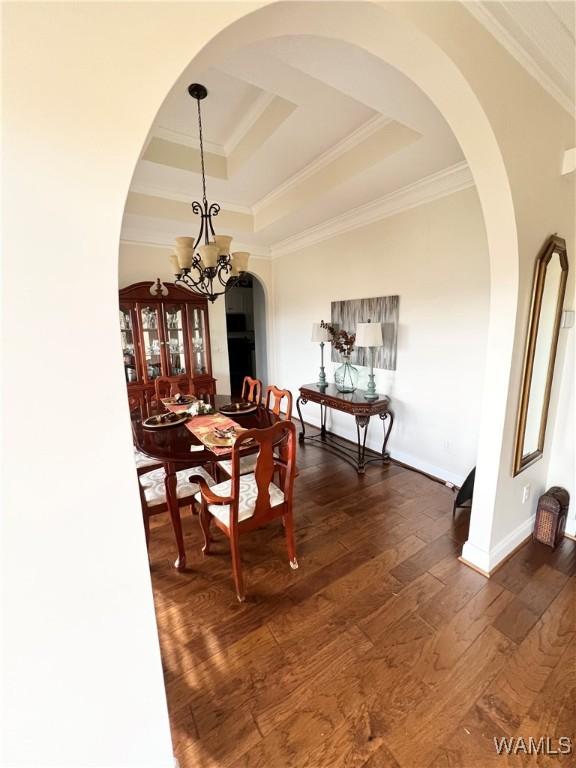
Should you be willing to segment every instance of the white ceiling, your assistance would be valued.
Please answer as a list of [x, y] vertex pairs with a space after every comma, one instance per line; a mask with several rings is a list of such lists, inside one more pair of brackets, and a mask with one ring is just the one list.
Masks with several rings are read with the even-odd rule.
[[[208, 71], [198, 72], [192, 63], [176, 83], [160, 109], [150, 133], [150, 141], [165, 140], [182, 158], [182, 151], [198, 155], [196, 104], [186, 92], [190, 82], [203, 82], [210, 92], [202, 107], [205, 146], [215, 164], [208, 163], [207, 191], [209, 200], [219, 202], [228, 215], [226, 233], [254, 253], [267, 254], [306, 232], [322, 231], [328, 221], [336, 221], [356, 208], [367, 209], [404, 196], [404, 191], [417, 187], [420, 194], [429, 179], [441, 178], [443, 190], [453, 171], [455, 189], [462, 184], [463, 155], [447, 124], [426, 96], [408, 79], [369, 53], [335, 40], [303, 36], [272, 39], [241, 50]], [[574, 97], [574, 2], [477, 2], [466, 6], [565, 107]], [[181, 205], [201, 197], [200, 177], [193, 159], [167, 160], [145, 149], [136, 169], [130, 190], [140, 199], [130, 202], [124, 217], [123, 239], [169, 244], [176, 235], [196, 235], [197, 218]], [[154, 207], [159, 197], [168, 203]]]
[[[462, 153], [446, 123], [434, 107], [411, 81], [373, 56], [341, 42], [304, 36], [279, 38], [246, 48], [222, 62], [219, 67], [198, 74], [192, 65], [183, 73], [160, 109], [150, 134], [188, 147], [197, 147], [196, 103], [187, 94], [189, 82], [200, 81], [206, 85], [210, 94], [202, 104], [205, 150], [228, 157], [274, 97], [294, 106], [292, 110], [226, 178], [209, 175], [207, 180], [208, 198], [220, 202], [223, 208], [253, 214], [284, 195], [290, 198], [290, 189], [302, 187], [304, 204], [294, 200], [282, 207], [275, 205], [274, 215], [259, 226], [257, 212], [254, 221], [255, 231], [228, 231], [258, 252], [266, 253], [273, 244], [355, 208], [392, 193], [420, 179], [462, 161]], [[133, 192], [189, 202], [200, 196], [200, 174], [172, 165], [146, 160], [146, 150], [136, 169], [132, 184]], [[198, 224], [191, 211], [189, 222], [128, 212], [124, 220], [124, 238], [136, 238], [138, 231], [156, 234], [156, 239], [168, 242], [178, 234], [194, 234]], [[369, 163], [353, 162], [336, 177], [325, 180], [322, 192], [311, 199], [305, 196], [307, 180], [317, 168], [328, 167], [328, 177], [332, 162], [356, 147], [361, 152], [364, 140], [382, 130], [382, 141], [373, 145]], [[385, 141], [387, 125], [409, 136], [391, 149]]]

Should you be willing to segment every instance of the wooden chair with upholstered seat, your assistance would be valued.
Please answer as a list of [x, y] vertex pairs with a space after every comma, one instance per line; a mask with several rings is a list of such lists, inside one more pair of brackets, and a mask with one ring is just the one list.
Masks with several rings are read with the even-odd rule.
[[248, 376], [244, 376], [241, 394], [241, 399], [244, 401], [253, 403], [260, 406], [262, 399], [262, 382], [258, 379], [252, 378]]
[[[200, 504], [200, 522], [205, 542], [203, 552], [210, 555], [211, 534], [210, 526], [213, 519], [218, 528], [230, 539], [233, 574], [238, 600], [243, 601], [245, 597], [239, 546], [240, 535], [264, 525], [277, 518], [283, 519], [290, 567], [297, 568], [292, 507], [296, 452], [296, 430], [292, 421], [281, 421], [268, 428], [247, 430], [235, 442], [232, 453], [232, 476], [228, 481], [210, 487], [203, 477], [190, 479], [198, 482], [200, 489], [195, 498]], [[240, 475], [241, 448], [252, 439], [260, 446], [255, 472], [247, 475]], [[276, 470], [281, 475], [278, 486], [272, 482]], [[283, 447], [279, 456], [274, 448], [280, 443]]]
[[[168, 511], [165, 483], [166, 474], [163, 466], [151, 460], [154, 464], [154, 468], [150, 465], [146, 467], [137, 467], [141, 503], [147, 547], [149, 543], [150, 527], [150, 517]], [[206, 470], [200, 467], [179, 470], [176, 474], [177, 485], [176, 490], [179, 507], [193, 506], [195, 494], [199, 492], [199, 487], [196, 483], [196, 477], [201, 477], [208, 487], [214, 485], [215, 481]], [[189, 479], [191, 475], [195, 475], [194, 482]]]
[[[269, 385], [266, 391], [266, 408], [279, 417], [282, 415], [281, 406], [284, 399], [286, 400], [286, 406], [284, 418], [289, 421], [292, 419], [292, 393], [288, 390], [280, 389], [273, 385]], [[240, 462], [240, 475], [248, 474], [255, 471], [257, 456], [255, 453], [250, 455], [241, 457]], [[222, 470], [229, 478], [232, 472], [232, 460], [224, 460], [217, 463], [218, 470]]]

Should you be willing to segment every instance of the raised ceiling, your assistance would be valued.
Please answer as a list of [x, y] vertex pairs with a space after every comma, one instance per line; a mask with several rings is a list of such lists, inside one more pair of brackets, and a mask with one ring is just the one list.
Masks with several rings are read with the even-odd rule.
[[187, 84], [197, 81], [206, 84], [210, 94], [202, 104], [208, 197], [223, 207], [215, 222], [218, 231], [232, 234], [237, 244], [263, 256], [301, 234], [375, 203], [393, 199], [397, 192], [453, 167], [461, 174], [463, 159], [460, 148], [440, 114], [412, 82], [380, 60], [342, 42], [305, 36], [277, 38], [239, 51], [212, 70], [198, 72], [192, 63], [179, 79], [159, 110], [134, 175], [124, 217], [122, 239], [169, 245], [177, 235], [196, 235], [198, 223], [189, 206], [192, 200], [201, 198], [201, 188], [196, 103], [187, 95]]
[[[191, 201], [202, 198], [196, 103], [186, 94], [189, 82], [203, 82], [210, 92], [202, 106], [208, 199], [221, 203], [222, 209], [215, 221], [216, 231], [233, 235], [237, 246], [263, 256], [286, 251], [411, 205], [473, 184], [462, 153], [444, 119], [423, 93], [402, 74], [366, 52], [339, 41], [308, 36], [289, 36], [262, 42], [237, 52], [209, 71], [198, 71], [192, 63], [183, 73], [160, 108], [135, 171], [125, 212], [122, 239], [168, 246], [177, 235], [197, 235], [198, 222], [190, 208]], [[498, 38], [555, 97], [565, 102], [573, 96], [573, 3], [489, 3], [473, 3], [472, 13]], [[538, 34], [542, 24], [547, 34]]]

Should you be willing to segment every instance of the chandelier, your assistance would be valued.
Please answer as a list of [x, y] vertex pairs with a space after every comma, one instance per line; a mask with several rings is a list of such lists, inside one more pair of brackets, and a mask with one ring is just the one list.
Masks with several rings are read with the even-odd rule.
[[206, 87], [200, 84], [191, 84], [188, 88], [188, 92], [197, 102], [203, 198], [202, 203], [195, 201], [191, 204], [193, 212], [201, 217], [199, 233], [196, 239], [192, 237], [176, 237], [175, 253], [169, 257], [178, 283], [182, 284], [194, 293], [207, 298], [212, 302], [235, 285], [242, 273], [246, 271], [250, 254], [246, 252], [230, 252], [232, 237], [225, 235], [216, 235], [211, 218], [220, 212], [220, 205], [214, 202], [209, 204], [207, 200], [201, 110], [201, 102], [208, 94]]

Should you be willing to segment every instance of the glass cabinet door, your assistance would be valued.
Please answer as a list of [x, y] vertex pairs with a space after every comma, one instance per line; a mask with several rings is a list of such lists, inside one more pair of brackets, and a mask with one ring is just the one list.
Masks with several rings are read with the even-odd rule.
[[188, 359], [188, 352], [186, 342], [186, 314], [185, 305], [181, 304], [164, 304], [165, 340], [165, 346], [167, 361], [167, 376], [190, 375]]
[[163, 361], [162, 352], [163, 340], [161, 330], [161, 318], [158, 305], [146, 305], [138, 304], [139, 319], [142, 335], [142, 342], [143, 348], [142, 352], [145, 368], [145, 379], [149, 381], [156, 379], [163, 374]]
[[190, 323], [190, 345], [192, 353], [192, 372], [194, 376], [197, 376], [209, 374], [206, 349], [206, 330], [205, 309], [189, 306], [188, 308]]
[[127, 305], [121, 305], [119, 311], [119, 316], [121, 335], [121, 341], [125, 374], [126, 382], [131, 383], [138, 381], [138, 372], [134, 323], [132, 308]]

